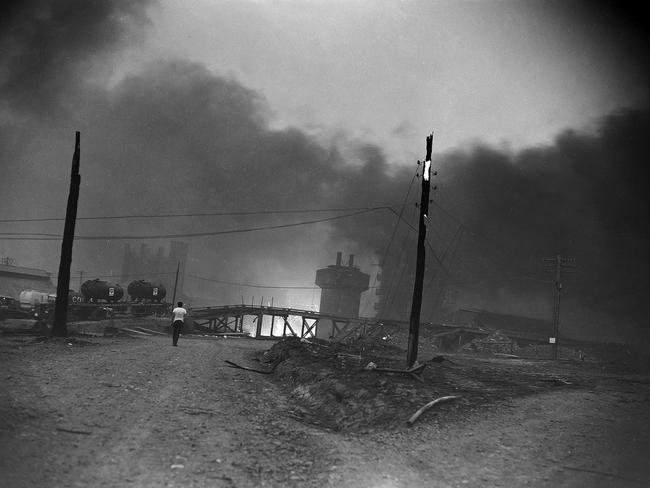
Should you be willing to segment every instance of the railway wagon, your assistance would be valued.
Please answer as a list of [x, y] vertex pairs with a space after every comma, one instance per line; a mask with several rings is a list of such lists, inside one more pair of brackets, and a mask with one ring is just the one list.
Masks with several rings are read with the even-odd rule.
[[81, 285], [81, 292], [85, 300], [91, 303], [98, 302], [117, 303], [124, 295], [124, 289], [118, 284], [114, 284], [98, 279], [88, 280]]
[[166, 295], [166, 289], [162, 283], [143, 280], [134, 280], [127, 286], [127, 292], [133, 302], [159, 302], [163, 301]]

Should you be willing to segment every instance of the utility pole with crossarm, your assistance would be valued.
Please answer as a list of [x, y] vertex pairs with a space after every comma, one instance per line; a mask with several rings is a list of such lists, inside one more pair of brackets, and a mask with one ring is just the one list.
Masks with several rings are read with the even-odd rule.
[[433, 133], [426, 138], [426, 156], [422, 170], [422, 191], [420, 205], [420, 210], [415, 280], [409, 326], [409, 331], [406, 367], [410, 369], [417, 360], [420, 316], [423, 291], [423, 283], [425, 267], [425, 251], [426, 233], [429, 217], [429, 202], [432, 155]]
[[564, 258], [559, 254], [552, 258], [548, 258], [544, 259], [549, 270], [554, 270], [555, 275], [554, 284], [554, 299], [553, 322], [553, 335], [549, 340], [553, 346], [553, 359], [558, 360], [559, 330], [560, 308], [560, 302], [562, 286], [561, 277], [562, 270], [566, 267], [570, 267], [575, 262], [575, 258]]

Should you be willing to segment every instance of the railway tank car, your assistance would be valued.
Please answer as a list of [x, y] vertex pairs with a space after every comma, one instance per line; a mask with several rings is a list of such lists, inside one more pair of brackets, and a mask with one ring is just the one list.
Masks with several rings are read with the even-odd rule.
[[120, 285], [107, 282], [99, 279], [89, 280], [81, 284], [81, 292], [85, 300], [92, 302], [105, 301], [111, 303], [118, 302], [124, 295], [124, 290]]
[[132, 301], [152, 301], [159, 302], [163, 301], [166, 295], [166, 288], [161, 283], [142, 280], [134, 280], [127, 286], [127, 292], [131, 298]]
[[20, 292], [18, 303], [20, 310], [31, 311], [36, 309], [40, 306], [47, 306], [54, 303], [56, 299], [56, 295], [50, 293], [42, 292], [35, 290], [24, 290]]

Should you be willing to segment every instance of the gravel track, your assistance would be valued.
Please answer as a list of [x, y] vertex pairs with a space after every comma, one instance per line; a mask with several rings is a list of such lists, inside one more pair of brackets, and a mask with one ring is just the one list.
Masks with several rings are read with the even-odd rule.
[[[104, 338], [36, 341], [30, 336], [1, 336], [0, 341], [0, 486], [13, 487], [303, 487], [518, 487], [628, 487], [650, 486], [650, 415], [647, 407], [650, 396], [650, 379], [645, 375], [606, 373], [596, 363], [571, 372], [580, 380], [580, 388], [559, 388], [493, 403], [454, 417], [452, 424], [445, 421], [445, 408], [422, 417], [415, 426], [362, 434], [334, 432], [303, 423], [290, 416], [291, 396], [266, 376], [227, 367], [224, 358], [248, 365], [255, 351], [271, 348], [270, 342], [241, 339], [182, 339], [174, 348], [169, 337], [153, 336], [140, 339]], [[489, 364], [499, 375], [499, 364], [504, 364], [502, 375], [515, 366], [502, 362]], [[563, 366], [549, 364], [551, 374]]]

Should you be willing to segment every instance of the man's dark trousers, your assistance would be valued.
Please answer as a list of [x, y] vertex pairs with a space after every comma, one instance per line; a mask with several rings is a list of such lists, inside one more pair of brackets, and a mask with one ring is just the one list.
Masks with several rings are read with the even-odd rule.
[[173, 333], [173, 346], [177, 346], [177, 344], [180, 334], [181, 329], [183, 325], [183, 321], [179, 320], [175, 320], [172, 325]]

